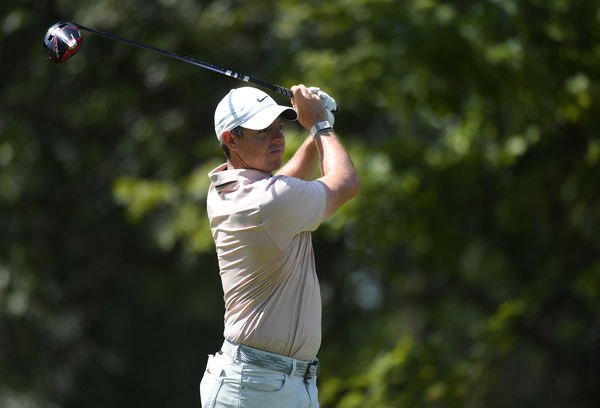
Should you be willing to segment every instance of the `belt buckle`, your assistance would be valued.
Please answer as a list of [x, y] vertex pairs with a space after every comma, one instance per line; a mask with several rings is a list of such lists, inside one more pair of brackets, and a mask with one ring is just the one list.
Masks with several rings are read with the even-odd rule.
[[309, 362], [306, 369], [304, 376], [304, 382], [308, 384], [310, 379], [315, 376], [318, 371], [320, 365], [319, 360], [315, 359]]

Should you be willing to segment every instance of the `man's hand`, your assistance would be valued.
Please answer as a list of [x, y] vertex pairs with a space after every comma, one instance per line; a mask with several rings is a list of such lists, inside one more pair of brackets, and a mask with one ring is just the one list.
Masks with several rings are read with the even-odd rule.
[[310, 87], [309, 90], [319, 96], [327, 112], [329, 124], [333, 127], [335, 120], [334, 114], [338, 111], [338, 107], [336, 101], [330, 95], [325, 92], [320, 90], [320, 88], [316, 87]]
[[298, 121], [305, 129], [310, 130], [315, 123], [326, 120], [329, 120], [328, 115], [320, 96], [312, 91], [304, 85], [301, 84], [290, 88], [294, 96], [291, 100], [292, 106], [297, 110], [298, 116]]

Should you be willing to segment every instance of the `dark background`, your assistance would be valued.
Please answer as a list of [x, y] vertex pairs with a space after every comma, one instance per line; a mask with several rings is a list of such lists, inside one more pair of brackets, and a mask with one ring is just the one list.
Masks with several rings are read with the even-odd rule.
[[[199, 407], [198, 385], [208, 353], [216, 351], [222, 340], [222, 295], [215, 255], [205, 215], [206, 173], [222, 160], [211, 122], [215, 105], [228, 90], [244, 84], [218, 74], [84, 32], [84, 43], [77, 55], [63, 65], [47, 64], [41, 38], [55, 21], [72, 21], [290, 87], [298, 82], [323, 88], [341, 104], [335, 127], [350, 151], [361, 176], [362, 192], [313, 235], [324, 305], [320, 398], [322, 407], [597, 407], [600, 401], [597, 376], [600, 368], [600, 241], [599, 132], [600, 5], [595, 1], [497, 1], [289, 0], [281, 1], [105, 0], [90, 2], [8, 0], [0, 4], [0, 394], [1, 407]], [[305, 136], [294, 123], [288, 127], [288, 155]]]

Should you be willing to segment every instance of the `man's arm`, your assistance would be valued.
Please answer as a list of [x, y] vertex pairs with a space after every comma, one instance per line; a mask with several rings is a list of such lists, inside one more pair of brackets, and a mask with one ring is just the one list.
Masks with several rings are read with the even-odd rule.
[[[356, 196], [359, 191], [359, 179], [353, 164], [347, 152], [333, 130], [319, 132], [314, 138], [314, 142], [319, 152], [322, 176], [317, 180], [324, 184], [327, 194], [327, 200], [325, 212], [326, 218], [332, 214], [347, 201]], [[294, 97], [292, 101], [298, 112], [298, 120], [304, 128], [309, 129], [316, 123], [327, 119], [327, 114], [322, 104], [319, 96], [314, 94], [302, 85], [291, 87]]]
[[314, 178], [316, 166], [319, 156], [319, 152], [316, 145], [312, 139], [312, 137], [307, 138], [290, 159], [283, 167], [278, 170], [276, 174], [294, 177], [307, 181], [315, 179]]
[[323, 176], [317, 180], [325, 185], [327, 193], [327, 203], [324, 216], [328, 217], [334, 213], [338, 208], [358, 194], [359, 190], [359, 179], [353, 164], [341, 142], [333, 131], [323, 131], [315, 136], [315, 141], [318, 146], [321, 157], [321, 167]]

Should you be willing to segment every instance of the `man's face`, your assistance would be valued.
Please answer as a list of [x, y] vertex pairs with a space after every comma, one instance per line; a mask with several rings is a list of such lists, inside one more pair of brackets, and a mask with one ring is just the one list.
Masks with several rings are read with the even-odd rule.
[[244, 129], [242, 138], [236, 138], [237, 147], [233, 153], [238, 156], [241, 166], [245, 168], [251, 168], [267, 172], [271, 172], [281, 167], [282, 158], [285, 148], [285, 139], [282, 132], [283, 126], [283, 119], [279, 116], [270, 126], [262, 130], [256, 130]]

